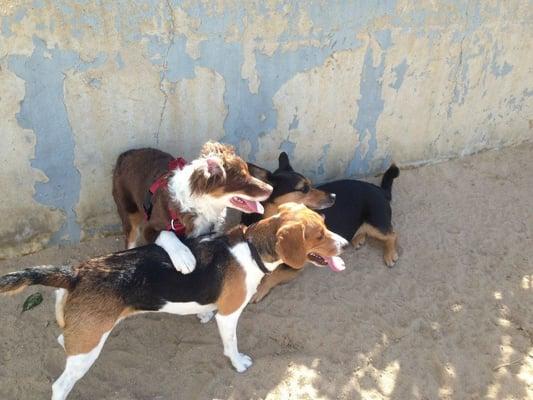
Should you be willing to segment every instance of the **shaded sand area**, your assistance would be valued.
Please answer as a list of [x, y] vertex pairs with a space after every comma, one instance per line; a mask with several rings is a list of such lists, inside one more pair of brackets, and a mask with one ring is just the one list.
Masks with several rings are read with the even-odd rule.
[[[400, 261], [392, 270], [384, 267], [380, 245], [371, 241], [360, 250], [345, 253], [347, 268], [342, 274], [309, 266], [298, 280], [276, 289], [259, 304], [248, 306], [241, 318], [238, 331], [240, 349], [254, 358], [254, 366], [242, 376], [233, 370], [224, 355], [214, 320], [203, 326], [194, 316], [182, 317], [159, 314], [135, 316], [121, 323], [111, 334], [98, 361], [74, 389], [70, 399], [281, 399], [533, 399], [533, 144], [495, 151], [436, 165], [402, 171], [393, 189], [394, 223], [400, 238]], [[54, 321], [52, 290], [32, 287], [23, 294], [0, 299], [0, 399], [48, 399], [51, 384], [62, 371], [65, 357], [55, 338], [60, 332]], [[122, 248], [122, 240], [114, 237], [89, 241], [75, 247], [53, 248], [25, 257], [0, 262], [0, 272], [4, 273], [35, 264], [74, 262]], [[21, 315], [20, 310], [25, 297], [39, 289], [46, 299], [39, 307]]]

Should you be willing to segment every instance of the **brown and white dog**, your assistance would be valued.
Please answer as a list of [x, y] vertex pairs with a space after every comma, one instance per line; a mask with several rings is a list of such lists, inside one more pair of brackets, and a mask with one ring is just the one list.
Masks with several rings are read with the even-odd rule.
[[15, 292], [36, 284], [60, 288], [56, 293], [56, 319], [64, 333], [57, 338], [67, 355], [65, 371], [53, 385], [52, 400], [64, 400], [77, 381], [82, 378], [98, 357], [108, 336], [115, 325], [128, 316], [144, 312], [164, 312], [182, 315], [204, 313], [206, 323], [218, 308], [216, 319], [225, 354], [238, 372], [242, 372], [252, 365], [252, 359], [238, 350], [236, 332], [239, 317], [256, 290], [263, 276], [283, 262], [299, 270], [308, 260], [319, 266], [328, 265], [335, 271], [344, 269], [344, 262], [338, 256], [348, 244], [346, 240], [327, 229], [321, 216], [302, 205], [288, 204], [280, 207], [280, 212], [247, 228], [239, 224], [225, 235], [192, 239], [187, 241], [199, 264], [192, 273], [186, 275], [176, 272], [166, 252], [158, 246], [151, 244], [87, 261], [77, 266], [42, 266], [11, 273], [0, 277], [0, 293]]
[[[236, 155], [232, 147], [214, 142], [208, 142], [202, 148], [200, 157], [171, 171], [167, 170], [174, 159], [170, 154], [154, 149], [146, 148], [127, 151], [119, 156], [113, 174], [113, 195], [122, 223], [127, 249], [136, 247], [140, 228], [146, 215], [148, 219], [144, 225], [144, 238], [149, 243], [155, 242], [166, 250], [177, 269], [183, 273], [191, 273], [197, 263], [191, 252], [176, 236], [192, 238], [210, 232], [219, 232], [225, 220], [226, 208], [230, 207], [246, 213], [260, 213], [264, 211], [260, 201], [266, 200], [273, 190], [271, 186], [250, 175], [246, 162]], [[146, 210], [146, 195], [150, 195], [149, 210]], [[156, 189], [152, 189], [154, 182], [163, 182]]]

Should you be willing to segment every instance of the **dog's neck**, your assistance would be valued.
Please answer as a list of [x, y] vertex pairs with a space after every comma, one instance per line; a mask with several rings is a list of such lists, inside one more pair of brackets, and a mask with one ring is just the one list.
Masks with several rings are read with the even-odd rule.
[[243, 234], [245, 240], [253, 244], [262, 260], [268, 270], [272, 271], [283, 262], [278, 254], [276, 250], [276, 233], [278, 228], [279, 222], [273, 219], [269, 219], [268, 221], [264, 220], [247, 227]]
[[218, 231], [224, 223], [226, 212], [226, 206], [222, 201], [206, 194], [200, 195], [194, 194], [191, 185], [191, 176], [203, 161], [202, 159], [197, 159], [188, 164], [181, 169], [175, 170], [168, 182], [168, 188], [171, 201], [179, 208], [180, 212], [187, 213], [192, 213], [196, 215], [192, 237], [205, 233], [210, 230]]

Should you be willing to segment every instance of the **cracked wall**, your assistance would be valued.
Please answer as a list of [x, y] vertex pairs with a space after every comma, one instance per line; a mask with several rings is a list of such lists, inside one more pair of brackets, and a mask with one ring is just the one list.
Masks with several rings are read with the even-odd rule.
[[524, 39], [533, 36], [533, 9], [527, 0], [447, 1], [388, 0], [376, 2], [302, 1], [235, 2], [230, 0], [204, 1], [149, 0], [105, 2], [88, 1], [0, 0], [0, 113], [3, 144], [0, 149], [3, 166], [0, 184], [6, 189], [1, 207], [5, 217], [0, 232], [0, 258], [33, 251], [47, 245], [76, 242], [86, 237], [119, 231], [118, 220], [110, 193], [112, 167], [119, 152], [135, 147], [154, 146], [192, 159], [204, 141], [213, 138], [233, 144], [246, 159], [274, 168], [279, 150], [289, 151], [295, 166], [317, 182], [348, 176], [362, 176], [381, 172], [393, 159], [401, 165], [418, 165], [533, 139], [533, 42]]

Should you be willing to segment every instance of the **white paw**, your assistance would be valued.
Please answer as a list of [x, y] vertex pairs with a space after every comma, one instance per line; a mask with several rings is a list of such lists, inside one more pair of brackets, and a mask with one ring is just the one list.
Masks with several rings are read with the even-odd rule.
[[232, 364], [237, 371], [237, 372], [241, 373], [247, 370], [253, 363], [251, 357], [247, 355], [242, 353], [238, 353], [238, 355], [231, 360]]
[[162, 231], [156, 240], [155, 243], [164, 249], [170, 257], [172, 263], [177, 271], [186, 274], [192, 273], [196, 266], [196, 260], [190, 249], [186, 246], [177, 238], [173, 232], [167, 231]]
[[208, 311], [208, 312], [196, 314], [202, 324], [208, 323], [214, 316], [215, 315], [214, 311]]
[[189, 249], [181, 250], [176, 254], [169, 255], [173, 264], [177, 271], [186, 274], [193, 272], [196, 266], [196, 260], [194, 256]]

